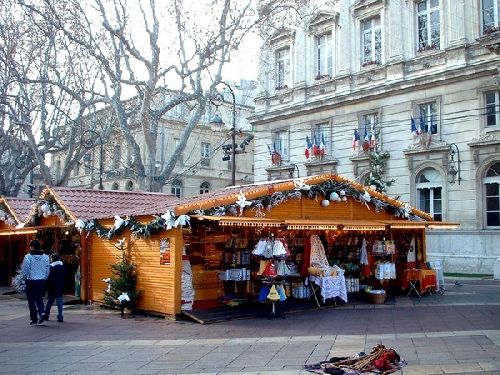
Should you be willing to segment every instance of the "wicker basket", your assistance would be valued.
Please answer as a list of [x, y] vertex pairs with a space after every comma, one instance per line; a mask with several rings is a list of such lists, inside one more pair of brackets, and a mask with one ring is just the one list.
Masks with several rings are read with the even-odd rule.
[[369, 298], [371, 303], [376, 304], [384, 304], [385, 302], [385, 293], [383, 294], [377, 294], [369, 293]]

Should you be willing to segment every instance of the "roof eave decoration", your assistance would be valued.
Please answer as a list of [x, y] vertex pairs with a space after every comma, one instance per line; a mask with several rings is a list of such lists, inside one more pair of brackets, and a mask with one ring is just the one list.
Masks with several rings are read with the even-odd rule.
[[346, 200], [350, 196], [361, 204], [365, 205], [370, 209], [368, 203], [374, 204], [376, 212], [389, 211], [395, 216], [414, 221], [429, 220], [433, 219], [431, 215], [415, 208], [406, 203], [399, 201], [350, 179], [334, 174], [324, 174], [320, 175], [277, 182], [269, 182], [261, 184], [254, 184], [250, 190], [229, 193], [225, 196], [192, 202], [177, 206], [176, 214], [223, 216], [227, 215], [242, 216], [244, 211], [249, 209], [254, 211], [256, 217], [265, 217], [265, 210], [282, 203], [289, 199], [302, 199], [303, 194], [312, 199], [322, 196], [330, 200]]
[[42, 216], [45, 217], [56, 215], [68, 225], [72, 225], [76, 220], [76, 218], [69, 208], [64, 203], [57, 194], [50, 186], [46, 186], [31, 209], [24, 223], [32, 225], [35, 224], [36, 220]]
[[5, 222], [8, 226], [12, 227], [17, 226], [21, 223], [17, 215], [8, 202], [5, 198], [6, 197], [0, 197], [0, 220]]

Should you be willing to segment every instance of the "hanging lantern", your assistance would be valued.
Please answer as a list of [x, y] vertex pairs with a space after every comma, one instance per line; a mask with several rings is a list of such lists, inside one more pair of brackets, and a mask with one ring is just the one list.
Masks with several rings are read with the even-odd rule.
[[330, 202], [328, 199], [324, 199], [321, 201], [321, 205], [324, 207], [325, 207], [329, 206]]

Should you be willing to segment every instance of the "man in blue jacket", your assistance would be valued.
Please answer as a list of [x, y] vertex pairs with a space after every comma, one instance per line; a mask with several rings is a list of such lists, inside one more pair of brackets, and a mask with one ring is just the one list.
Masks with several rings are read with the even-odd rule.
[[50, 311], [52, 306], [55, 300], [57, 307], [58, 311], [57, 320], [59, 322], [63, 322], [63, 292], [64, 286], [65, 272], [63, 263], [60, 259], [59, 254], [55, 253], [51, 256], [52, 263], [50, 263], [50, 269], [46, 284], [48, 293], [48, 298], [45, 310], [45, 319], [49, 321]]
[[32, 240], [30, 243], [30, 253], [25, 255], [21, 268], [21, 272], [26, 282], [26, 292], [30, 313], [31, 320], [30, 325], [39, 324], [43, 324], [45, 319], [44, 312], [43, 293], [44, 295], [45, 281], [49, 274], [50, 263], [48, 255], [44, 254], [38, 240]]

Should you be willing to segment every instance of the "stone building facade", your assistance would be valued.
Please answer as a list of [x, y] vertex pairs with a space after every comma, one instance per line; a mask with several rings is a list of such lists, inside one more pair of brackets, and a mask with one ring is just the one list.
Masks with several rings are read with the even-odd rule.
[[[210, 106], [190, 136], [182, 155], [178, 158], [173, 172], [158, 191], [175, 194], [179, 197], [189, 197], [230, 186], [232, 182], [232, 171], [231, 150], [227, 151], [226, 146], [232, 143], [231, 131], [233, 118], [233, 109], [231, 97], [227, 91], [218, 107]], [[102, 172], [102, 185], [105, 190], [140, 190], [135, 172], [131, 166], [132, 162], [131, 154], [122, 135], [118, 129], [112, 129], [109, 134], [103, 135]], [[234, 138], [237, 147], [235, 181], [236, 186], [253, 182], [253, 142], [249, 141], [242, 147], [240, 146], [251, 133], [251, 126], [247, 119], [253, 112], [252, 91], [256, 82], [242, 81], [240, 85], [234, 89], [236, 103], [234, 107], [235, 113], [234, 119], [236, 132]], [[169, 160], [182, 136], [186, 123], [188, 107], [184, 106], [177, 106], [160, 120], [157, 143], [155, 165], [145, 165], [146, 171], [154, 176], [159, 174]], [[101, 156], [99, 142], [95, 144], [72, 170], [66, 186], [98, 189], [100, 182], [99, 174]], [[56, 176], [59, 172], [65, 155], [60, 153], [52, 155], [52, 171]], [[138, 144], [145, 144], [144, 137], [139, 127], [133, 133]], [[145, 147], [141, 147], [143, 160], [146, 160]], [[219, 123], [212, 123], [215, 117], [219, 117]]]
[[374, 172], [370, 156], [380, 156], [374, 168], [383, 169], [385, 181], [395, 180], [385, 192], [433, 214], [435, 219], [460, 223], [460, 229], [452, 231], [429, 231], [427, 238], [428, 259], [441, 259], [447, 272], [492, 274], [495, 261], [500, 255], [500, 89], [498, 45], [500, 38], [500, 0], [340, 0], [323, 4], [299, 19], [290, 18], [278, 27], [263, 29], [268, 37], [262, 47], [263, 62], [259, 74], [260, 92], [256, 99], [256, 113], [251, 119], [255, 134], [255, 181], [303, 176], [332, 171], [368, 184]]

